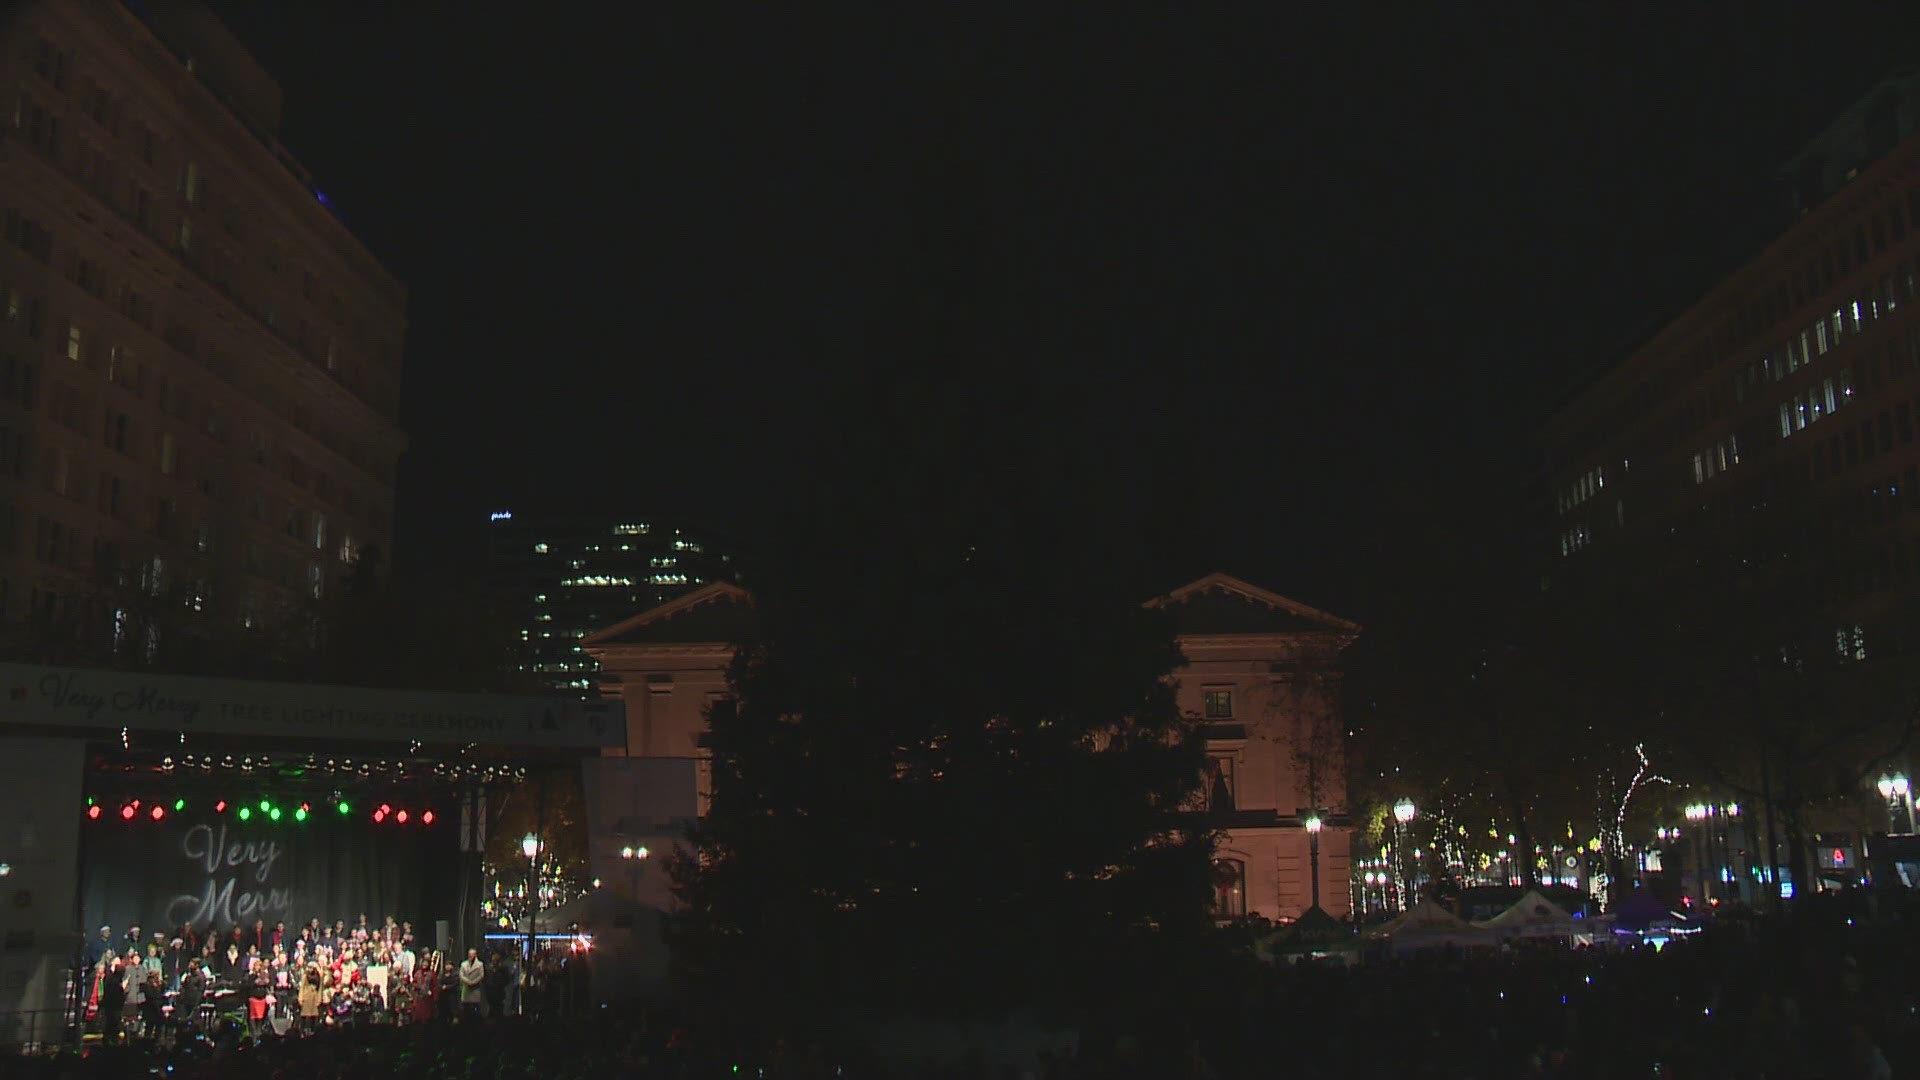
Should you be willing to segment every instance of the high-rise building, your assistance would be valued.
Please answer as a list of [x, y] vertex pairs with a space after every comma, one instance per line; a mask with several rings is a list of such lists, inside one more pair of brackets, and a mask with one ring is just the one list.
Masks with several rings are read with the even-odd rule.
[[1920, 468], [1915, 426], [1920, 396], [1920, 81], [1912, 75], [1889, 80], [1842, 116], [1785, 169], [1798, 217], [1764, 249], [1564, 403], [1544, 426], [1548, 477], [1538, 494], [1541, 518], [1551, 521], [1543, 555], [1564, 573], [1579, 573], [1583, 554], [1596, 547], [1667, 533], [1684, 522], [1713, 519], [1732, 509], [1812, 509], [1845, 515], [1843, 564], [1819, 568], [1832, 607], [1875, 619], [1876, 597], [1920, 574]]
[[491, 513], [488, 541], [489, 578], [496, 600], [522, 646], [512, 662], [539, 683], [570, 692], [593, 693], [598, 665], [579, 644], [583, 637], [700, 586], [734, 578], [730, 556], [714, 551], [710, 539], [652, 519], [524, 514], [503, 510]]
[[68, 2], [10, 4], [0, 22], [0, 217], [0, 615], [35, 641], [57, 638], [152, 650], [169, 620], [245, 628], [325, 597], [358, 562], [391, 542], [396, 462], [406, 443], [396, 417], [407, 294], [353, 235], [308, 173], [276, 139], [282, 91], [199, 2]]

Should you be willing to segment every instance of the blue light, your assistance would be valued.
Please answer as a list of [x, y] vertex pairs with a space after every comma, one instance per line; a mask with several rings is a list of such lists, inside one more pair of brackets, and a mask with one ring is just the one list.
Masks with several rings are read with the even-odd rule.
[[510, 521], [512, 517], [511, 511], [495, 511], [490, 514], [490, 522]]

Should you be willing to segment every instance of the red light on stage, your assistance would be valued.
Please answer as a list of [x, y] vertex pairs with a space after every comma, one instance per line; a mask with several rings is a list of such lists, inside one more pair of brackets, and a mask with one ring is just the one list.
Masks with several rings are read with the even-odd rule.
[[87, 815], [90, 819], [97, 820], [102, 816], [102, 809], [98, 804], [88, 807]]
[[122, 807], [120, 814], [123, 820], [132, 820], [136, 812], [135, 808], [131, 803]]
[[409, 818], [409, 812], [403, 808], [396, 813], [396, 819], [398, 823], [403, 824], [407, 822]]
[[216, 813], [224, 813], [227, 808], [228, 804], [226, 800], [222, 799], [222, 800], [217, 801], [214, 807]]
[[299, 805], [298, 809], [303, 812], [311, 812], [311, 807], [310, 803], [304, 801]]
[[373, 812], [372, 818], [375, 823], [383, 823], [388, 813], [383, 807]]
[[425, 825], [431, 825], [435, 818], [434, 812], [430, 810], [425, 810], [421, 816], [421, 823]]
[[163, 806], [156, 803], [151, 807], [150, 814], [151, 818], [155, 821], [159, 821], [163, 819], [165, 815], [165, 810]]

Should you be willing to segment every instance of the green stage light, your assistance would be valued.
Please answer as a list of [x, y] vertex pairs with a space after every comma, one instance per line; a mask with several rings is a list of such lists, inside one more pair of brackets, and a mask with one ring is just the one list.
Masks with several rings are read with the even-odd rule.
[[258, 805], [259, 810], [264, 813], [269, 811], [272, 807], [270, 801], [266, 799], [262, 799]]
[[304, 822], [308, 816], [308, 811], [303, 808], [295, 809], [294, 818], [297, 822]]
[[184, 799], [176, 799], [173, 805], [173, 809], [175, 812], [179, 812], [185, 809], [186, 804]]
[[271, 807], [268, 812], [269, 818], [276, 822], [282, 818], [281, 810], [277, 807]]
[[237, 815], [240, 820], [245, 821], [250, 820], [252, 813], [251, 808], [242, 806], [239, 810]]
[[343, 800], [338, 803], [337, 807], [338, 813], [344, 816], [351, 813], [351, 807], [348, 801]]

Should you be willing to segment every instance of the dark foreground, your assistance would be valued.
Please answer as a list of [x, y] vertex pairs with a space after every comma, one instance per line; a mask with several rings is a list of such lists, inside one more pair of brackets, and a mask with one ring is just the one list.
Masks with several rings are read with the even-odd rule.
[[1432, 955], [1359, 967], [1228, 968], [1204, 986], [1170, 987], [1157, 1019], [1086, 1032], [1078, 1058], [1012, 1069], [983, 1066], [883, 1070], [816, 1033], [794, 1032], [752, 1048], [703, 1036], [701, 1026], [612, 1009], [563, 1019], [370, 1028], [252, 1045], [238, 1035], [181, 1048], [101, 1047], [86, 1055], [5, 1062], [4, 1075], [27, 1077], [191, 1077], [566, 1078], [582, 1077], [691, 1078], [1036, 1077], [1178, 1080], [1185, 1077], [1247, 1077], [1499, 1080], [1506, 1078], [1861, 1080], [1920, 1075], [1920, 909], [1909, 897], [1812, 899], [1787, 920], [1734, 921], [1664, 948], [1605, 953], [1543, 949], [1482, 956]]

